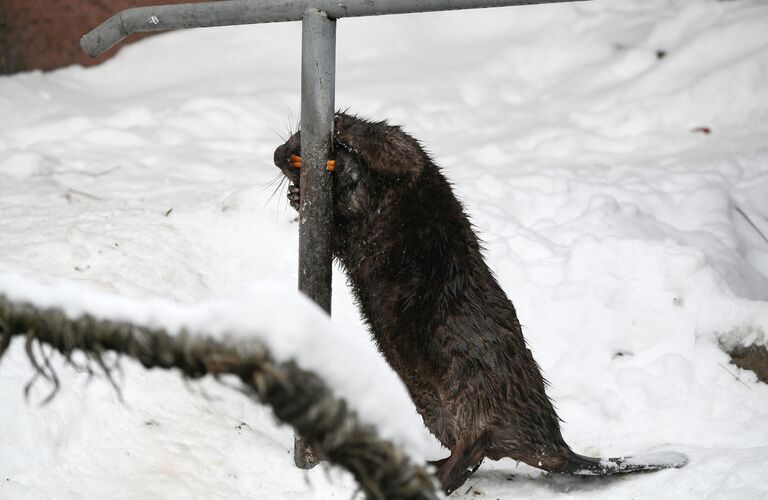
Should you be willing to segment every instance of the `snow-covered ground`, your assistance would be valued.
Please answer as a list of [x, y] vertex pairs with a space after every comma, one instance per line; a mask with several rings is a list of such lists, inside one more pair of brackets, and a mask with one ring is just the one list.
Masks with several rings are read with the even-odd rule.
[[[685, 469], [587, 482], [549, 476], [511, 461], [488, 462], [451, 498], [624, 499], [755, 499], [768, 497], [768, 386], [730, 364], [719, 343], [765, 342], [768, 329], [768, 241], [768, 177], [768, 5], [762, 0], [598, 0], [588, 3], [344, 20], [338, 26], [337, 105], [372, 119], [389, 118], [423, 141], [455, 184], [487, 246], [487, 259], [517, 308], [529, 342], [549, 381], [567, 440], [578, 452], [600, 456], [673, 449], [690, 455]], [[321, 319], [289, 289], [296, 281], [297, 224], [282, 191], [274, 195], [272, 153], [296, 118], [299, 102], [300, 26], [295, 23], [180, 32], [151, 38], [127, 47], [102, 67], [0, 77], [0, 291], [42, 296], [106, 314], [104, 293], [140, 302], [157, 297], [195, 312], [197, 303], [258, 302], [248, 314], [255, 332], [288, 333], [310, 324], [321, 335], [342, 331], [351, 347], [338, 353], [328, 375], [340, 392], [351, 391], [370, 421], [379, 408], [391, 412], [389, 435], [415, 452], [441, 453], [426, 440], [401, 385], [364, 340], [367, 336], [340, 273], [336, 275], [333, 324]], [[276, 425], [268, 411], [213, 380], [187, 385], [176, 375], [123, 363], [122, 403], [107, 382], [54, 362], [64, 387], [49, 406], [38, 405], [51, 388], [38, 381], [26, 402], [22, 390], [33, 375], [21, 344], [16, 341], [0, 365], [0, 499], [350, 498], [356, 487], [346, 474], [321, 467], [306, 473], [292, 467], [292, 431]], [[284, 354], [318, 351], [321, 342], [295, 334], [299, 346], [276, 342]], [[58, 293], [37, 289], [24, 280], [53, 285]], [[358, 372], [365, 385], [343, 383]]]

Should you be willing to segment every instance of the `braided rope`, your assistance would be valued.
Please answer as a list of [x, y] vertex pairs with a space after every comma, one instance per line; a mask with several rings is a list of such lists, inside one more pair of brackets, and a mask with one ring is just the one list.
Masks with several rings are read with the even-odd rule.
[[59, 309], [39, 309], [29, 303], [13, 303], [0, 293], [0, 360], [15, 336], [25, 337], [27, 355], [37, 374], [49, 380], [54, 387], [49, 399], [55, 395], [59, 385], [58, 379], [47, 358], [40, 361], [34, 353], [34, 343], [47, 344], [62, 354], [68, 363], [73, 364], [72, 353], [81, 351], [97, 364], [111, 383], [117, 387], [102, 354], [109, 351], [136, 359], [146, 368], [179, 369], [185, 377], [196, 379], [208, 375], [233, 374], [240, 379], [251, 397], [271, 407], [279, 421], [292, 425], [297, 433], [305, 438], [319, 456], [350, 471], [368, 499], [437, 499], [434, 480], [423, 467], [412, 465], [406, 455], [392, 444], [379, 438], [375, 430], [360, 423], [355, 413], [348, 408], [344, 400], [334, 397], [324, 382], [314, 373], [302, 369], [292, 362], [278, 363], [272, 359], [266, 346], [254, 340], [243, 342], [226, 341], [191, 334], [183, 330], [175, 336], [163, 330], [140, 327], [128, 323], [99, 320], [87, 314], [71, 320]]

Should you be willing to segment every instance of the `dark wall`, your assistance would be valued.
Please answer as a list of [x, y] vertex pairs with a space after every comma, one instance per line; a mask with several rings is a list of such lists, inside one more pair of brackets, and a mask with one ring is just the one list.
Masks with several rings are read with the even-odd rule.
[[[0, 0], [0, 75], [36, 69], [49, 70], [73, 64], [90, 65], [96, 64], [107, 59], [116, 53], [117, 49], [113, 48], [103, 56], [93, 59], [83, 53], [79, 45], [80, 37], [114, 14], [127, 8], [158, 4], [190, 3], [196, 0]], [[138, 40], [140, 36], [134, 35], [125, 42]]]

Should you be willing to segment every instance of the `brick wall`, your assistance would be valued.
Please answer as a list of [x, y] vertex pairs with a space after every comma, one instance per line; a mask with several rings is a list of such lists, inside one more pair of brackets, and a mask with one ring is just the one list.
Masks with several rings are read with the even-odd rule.
[[[96, 64], [114, 55], [119, 47], [111, 49], [103, 56], [93, 59], [83, 53], [79, 45], [80, 37], [115, 13], [128, 8], [157, 4], [170, 4], [195, 2], [193, 0], [0, 0], [0, 74], [6, 74], [37, 69], [49, 70], [73, 64], [90, 65]], [[126, 41], [135, 41], [141, 37], [134, 35]]]

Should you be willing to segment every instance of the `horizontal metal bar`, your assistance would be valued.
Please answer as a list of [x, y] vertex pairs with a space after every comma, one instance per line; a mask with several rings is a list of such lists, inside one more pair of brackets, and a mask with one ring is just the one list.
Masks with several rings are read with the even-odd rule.
[[129, 35], [139, 32], [161, 31], [188, 28], [290, 21], [300, 21], [304, 12], [311, 8], [327, 13], [330, 19], [379, 15], [440, 11], [451, 10], [583, 1], [587, 0], [357, 0], [226, 0], [202, 3], [165, 5], [127, 9], [115, 15], [81, 38], [81, 46], [88, 55], [95, 57], [103, 53]]

